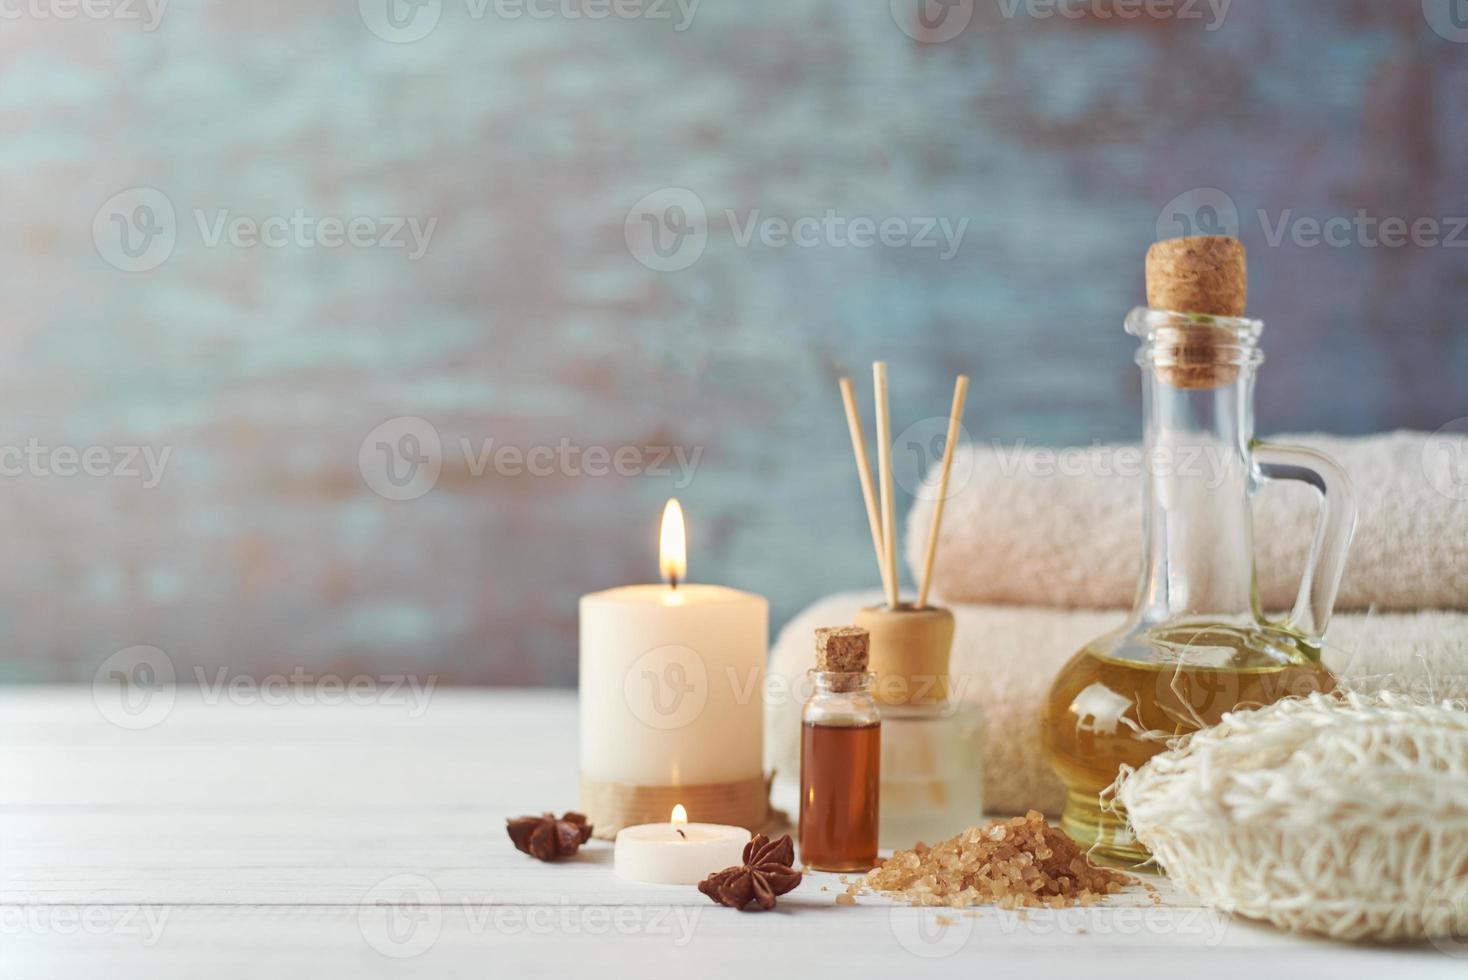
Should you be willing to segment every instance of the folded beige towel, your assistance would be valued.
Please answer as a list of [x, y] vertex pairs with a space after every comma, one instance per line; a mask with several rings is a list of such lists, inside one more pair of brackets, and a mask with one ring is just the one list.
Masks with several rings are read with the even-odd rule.
[[[1063, 802], [1063, 790], [1045, 761], [1039, 728], [1046, 694], [1057, 671], [1085, 643], [1122, 622], [1123, 612], [954, 605], [957, 626], [952, 661], [955, 684], [965, 698], [981, 705], [985, 715], [985, 801], [991, 813], [1021, 813], [1032, 807], [1056, 815]], [[1468, 697], [1468, 613], [1424, 612], [1408, 614], [1339, 615], [1332, 621], [1325, 661], [1346, 685], [1365, 691], [1392, 689], [1448, 698]], [[819, 601], [795, 617], [782, 631], [773, 650], [768, 673], [782, 678], [786, 690], [814, 664], [814, 631], [817, 627], [850, 623], [859, 607], [881, 603], [880, 593], [843, 593]], [[799, 772], [799, 721], [801, 705], [789, 697], [772, 698], [766, 714], [766, 762], [785, 780]]]
[[[946, 507], [933, 587], [947, 602], [1030, 605], [1066, 608], [1130, 608], [1140, 572], [1142, 487], [1137, 447], [1094, 447], [1064, 451], [963, 445], [955, 458], [952, 494]], [[1363, 438], [1287, 434], [1268, 441], [1317, 447], [1341, 463], [1354, 480], [1360, 521], [1336, 608], [1345, 609], [1468, 609], [1468, 437], [1401, 432]], [[1267, 610], [1292, 608], [1313, 535], [1318, 505], [1315, 490], [1297, 482], [1268, 482], [1255, 498], [1255, 549], [1261, 598]], [[919, 568], [933, 504], [920, 500], [911, 511], [906, 538], [910, 563]]]

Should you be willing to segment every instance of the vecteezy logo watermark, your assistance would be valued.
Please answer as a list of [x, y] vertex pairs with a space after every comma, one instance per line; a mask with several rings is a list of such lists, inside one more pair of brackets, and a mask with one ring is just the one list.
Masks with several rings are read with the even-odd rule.
[[1451, 421], [1439, 429], [1428, 438], [1423, 446], [1421, 464], [1424, 475], [1432, 487], [1443, 496], [1456, 501], [1468, 501], [1468, 416]]
[[442, 0], [358, 0], [359, 15], [370, 32], [382, 40], [399, 44], [412, 43], [422, 39], [433, 31], [441, 18], [443, 10]]
[[[456, 443], [465, 471], [476, 479], [490, 472], [506, 478], [563, 476], [568, 478], [617, 476], [673, 478], [675, 489], [685, 489], [694, 479], [704, 448], [663, 445], [580, 446], [564, 436], [555, 445], [543, 444], [526, 447], [498, 443], [493, 437], [475, 441], [462, 437]], [[419, 417], [406, 416], [388, 420], [372, 430], [359, 446], [358, 468], [368, 488], [386, 499], [397, 501], [413, 500], [428, 493], [440, 478], [446, 455], [443, 439], [433, 424]]]
[[32, 437], [22, 446], [0, 446], [0, 478], [69, 478], [79, 476], [140, 480], [143, 489], [154, 489], [161, 482], [173, 448], [164, 446], [160, 451], [150, 446], [49, 446]]
[[[1350, 215], [1313, 216], [1300, 214], [1289, 208], [1274, 214], [1259, 208], [1255, 214], [1264, 240], [1269, 247], [1279, 247], [1287, 243], [1299, 248], [1331, 247], [1336, 248], [1468, 248], [1468, 216], [1381, 216], [1360, 208]], [[1239, 236], [1242, 225], [1239, 210], [1230, 195], [1216, 188], [1197, 188], [1178, 195], [1164, 207], [1155, 226], [1158, 240], [1181, 236], [1210, 235]]]
[[1446, 40], [1458, 43], [1468, 43], [1468, 0], [1422, 0], [1423, 15], [1433, 31]]
[[[745, 210], [727, 209], [722, 212], [734, 246], [742, 249], [757, 246], [769, 249], [854, 248], [861, 249], [877, 247], [939, 250], [939, 260], [948, 261], [958, 252], [970, 222], [968, 218], [890, 216], [882, 218], [844, 214], [832, 208], [819, 215], [783, 216], [765, 214], [759, 207]], [[710, 236], [709, 216], [701, 197], [686, 188], [664, 188], [641, 198], [628, 213], [624, 223], [624, 235], [629, 252], [640, 264], [659, 273], [687, 270], [702, 256]]]
[[[613, 18], [624, 20], [673, 21], [675, 32], [682, 33], [690, 27], [702, 0], [462, 0], [466, 15], [475, 22], [492, 16], [501, 21], [591, 20], [598, 21]], [[443, 14], [443, 0], [358, 0], [359, 14], [370, 32], [383, 40], [399, 44], [410, 43], [426, 38], [437, 26]]]
[[143, 31], [152, 32], [158, 27], [170, 0], [0, 0], [0, 20], [11, 21], [26, 19], [67, 21], [80, 20], [105, 20], [123, 22], [140, 22]]
[[707, 245], [709, 234], [707, 210], [701, 198], [691, 190], [678, 187], [661, 188], [645, 196], [633, 205], [624, 222], [624, 239], [630, 252], [636, 260], [649, 269], [660, 272], [676, 272], [689, 268], [701, 257]]
[[[210, 249], [226, 246], [239, 249], [365, 249], [404, 250], [408, 261], [417, 261], [427, 252], [438, 222], [435, 216], [424, 220], [416, 216], [316, 216], [299, 207], [287, 215], [254, 216], [237, 214], [227, 208], [194, 208], [191, 213], [200, 244]], [[93, 220], [93, 242], [104, 261], [125, 272], [142, 272], [156, 269], [172, 256], [181, 231], [173, 203], [160, 189], [138, 186], [115, 194], [100, 206]]]
[[359, 931], [370, 947], [383, 955], [398, 959], [416, 957], [428, 951], [437, 942], [443, 927], [443, 914], [439, 890], [431, 879], [419, 874], [398, 874], [382, 880], [370, 889], [359, 904], [358, 913]]
[[686, 728], [702, 714], [709, 695], [709, 682], [707, 669], [702, 657], [694, 649], [681, 645], [666, 645], [648, 651], [632, 662], [624, 676], [624, 700], [633, 716], [649, 727], [661, 730]]
[[158, 189], [147, 187], [136, 187], [119, 192], [103, 203], [94, 216], [92, 233], [94, 244], [102, 258], [115, 267], [126, 272], [143, 272], [158, 268], [172, 255], [177, 239], [176, 213], [171, 201]]
[[1240, 229], [1240, 216], [1236, 205], [1228, 194], [1216, 188], [1198, 188], [1180, 194], [1165, 205], [1157, 221], [1156, 232], [1159, 241], [1177, 237], [1210, 236], [1238, 236]]
[[442, 442], [436, 427], [421, 417], [404, 416], [391, 419], [375, 427], [363, 440], [359, 448], [358, 466], [365, 483], [373, 492], [388, 500], [401, 501], [416, 499], [431, 491], [441, 475], [443, 459]]
[[[894, 479], [908, 493], [921, 500], [936, 500], [939, 489], [937, 479], [941, 467], [946, 444], [949, 419], [945, 416], [924, 419], [910, 425], [895, 438], [892, 448]], [[974, 472], [974, 455], [964, 448], [969, 442], [968, 430], [961, 425], [946, 496], [950, 499], [967, 486]]]
[[976, 921], [972, 914], [950, 913], [945, 910], [935, 912], [929, 909], [895, 905], [889, 911], [889, 926], [894, 937], [903, 948], [917, 957], [927, 959], [946, 958], [960, 951], [971, 939]]
[[921, 43], [935, 44], [953, 40], [965, 31], [972, 19], [975, 11], [975, 0], [890, 0], [891, 15], [895, 23], [907, 36]]
[[139, 730], [150, 728], [162, 722], [172, 710], [176, 696], [175, 669], [173, 662], [163, 650], [153, 646], [139, 645], [120, 650], [103, 661], [94, 674], [92, 688], [94, 704], [105, 719], [121, 728]]

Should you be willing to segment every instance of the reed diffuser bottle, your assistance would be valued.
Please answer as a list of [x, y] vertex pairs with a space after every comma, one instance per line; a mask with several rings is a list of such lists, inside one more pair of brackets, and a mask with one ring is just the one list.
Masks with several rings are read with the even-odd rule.
[[963, 690], [952, 690], [949, 668], [956, 623], [951, 612], [928, 603], [944, 507], [969, 384], [966, 375], [956, 379], [919, 590], [915, 604], [901, 600], [896, 557], [896, 530], [892, 469], [892, 442], [886, 364], [873, 364], [879, 479], [874, 486], [852, 382], [842, 378], [841, 388], [856, 464], [886, 603], [859, 611], [855, 623], [870, 633], [871, 666], [876, 678], [876, 699], [882, 710], [880, 846], [893, 850], [952, 836], [977, 822], [983, 814], [982, 713], [977, 704], [962, 699]]
[[[1100, 857], [1123, 863], [1148, 859], [1106, 793], [1122, 765], [1139, 767], [1174, 738], [1217, 723], [1225, 712], [1334, 687], [1333, 678], [1321, 662], [1321, 648], [1355, 526], [1356, 510], [1347, 477], [1338, 465], [1317, 451], [1259, 443], [1253, 437], [1253, 382], [1263, 356], [1257, 345], [1264, 324], [1243, 317], [1248, 277], [1243, 246], [1233, 238], [1205, 237], [1160, 242], [1147, 254], [1148, 307], [1132, 311], [1125, 328], [1143, 342], [1136, 358], [1144, 375], [1145, 448], [1144, 565], [1134, 610], [1123, 626], [1085, 646], [1061, 671], [1051, 689], [1043, 731], [1051, 763], [1069, 790], [1061, 826]], [[1294, 609], [1273, 621], [1259, 608], [1255, 585], [1251, 498], [1261, 480], [1296, 479], [1316, 487], [1323, 501], [1314, 542]]]
[[833, 627], [816, 630], [817, 669], [810, 672], [813, 691], [802, 712], [801, 761], [801, 789], [799, 827], [801, 861], [816, 870], [841, 872], [870, 870], [877, 862], [878, 842], [882, 720], [872, 693], [873, 675], [867, 672], [870, 640], [866, 631], [856, 627]]
[[883, 717], [880, 847], [893, 850], [909, 848], [917, 841], [933, 842], [951, 837], [978, 822], [983, 814], [983, 716], [979, 704], [963, 700], [963, 690], [955, 690], [949, 670], [956, 621], [949, 610], [935, 606], [901, 603], [895, 608], [876, 606], [860, 610], [855, 621], [871, 635], [871, 668], [876, 678], [875, 695]]

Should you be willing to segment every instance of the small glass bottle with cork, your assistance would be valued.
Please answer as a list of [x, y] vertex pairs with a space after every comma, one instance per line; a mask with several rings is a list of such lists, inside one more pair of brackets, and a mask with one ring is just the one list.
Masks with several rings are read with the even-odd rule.
[[881, 718], [872, 690], [874, 675], [867, 671], [870, 639], [866, 630], [844, 625], [816, 630], [816, 669], [809, 672], [813, 691], [802, 712], [801, 761], [801, 787], [799, 827], [801, 861], [815, 870], [836, 872], [867, 871], [878, 862], [878, 843], [881, 745]]

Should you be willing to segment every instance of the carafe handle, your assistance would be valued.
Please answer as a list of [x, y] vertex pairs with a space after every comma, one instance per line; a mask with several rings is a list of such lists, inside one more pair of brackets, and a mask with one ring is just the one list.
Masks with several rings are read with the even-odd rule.
[[1354, 492], [1348, 475], [1340, 465], [1324, 454], [1308, 448], [1254, 442], [1252, 454], [1260, 475], [1267, 480], [1293, 480], [1310, 484], [1320, 493], [1321, 504], [1313, 540], [1294, 607], [1284, 625], [1301, 634], [1318, 646], [1326, 632], [1343, 575], [1358, 515]]

